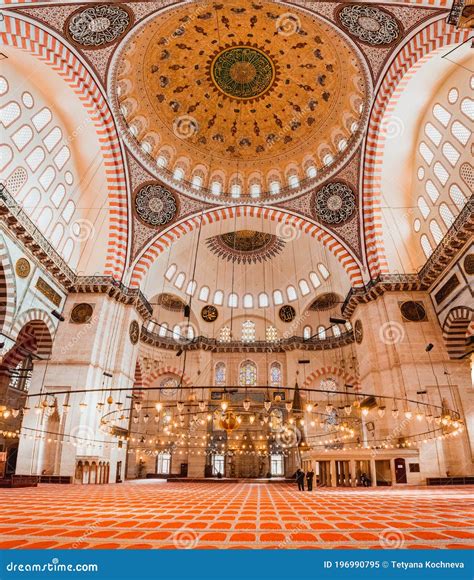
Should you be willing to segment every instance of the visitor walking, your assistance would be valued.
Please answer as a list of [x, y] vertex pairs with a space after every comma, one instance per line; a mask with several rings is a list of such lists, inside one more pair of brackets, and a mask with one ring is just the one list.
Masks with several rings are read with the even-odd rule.
[[304, 491], [304, 480], [305, 476], [304, 472], [300, 469], [298, 468], [296, 472], [296, 481], [298, 485], [298, 490], [303, 491]]
[[312, 468], [310, 468], [306, 475], [307, 483], [307, 489], [308, 491], [312, 491], [313, 489], [313, 481], [315, 473], [314, 472]]

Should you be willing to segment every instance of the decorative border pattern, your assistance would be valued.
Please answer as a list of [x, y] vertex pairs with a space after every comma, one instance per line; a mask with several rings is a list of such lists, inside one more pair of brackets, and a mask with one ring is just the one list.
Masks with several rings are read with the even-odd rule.
[[109, 239], [104, 274], [119, 278], [124, 272], [127, 253], [128, 223], [127, 194], [125, 168], [112, 114], [97, 84], [82, 62], [74, 55], [68, 47], [43, 28], [21, 19], [19, 15], [4, 14], [3, 28], [0, 34], [0, 43], [27, 51], [46, 63], [59, 74], [78, 96], [93, 122], [99, 141], [107, 178], [109, 193], [109, 208], [110, 218]]
[[185, 373], [183, 375], [182, 370], [175, 367], [169, 366], [165, 366], [151, 372], [143, 381], [143, 386], [145, 390], [148, 387], [159, 377], [163, 375], [169, 374], [173, 374], [179, 377], [183, 376], [183, 381], [183, 385], [187, 386], [191, 386], [192, 382], [191, 378]]
[[0, 331], [6, 331], [10, 329], [13, 323], [14, 315], [16, 307], [16, 282], [7, 248], [4, 242], [0, 241], [0, 263], [2, 267], [4, 276], [0, 278], [0, 303], [1, 307], [0, 314], [4, 317], [2, 326], [0, 323]]
[[359, 379], [352, 375], [348, 373], [344, 370], [339, 367], [331, 366], [324, 366], [312, 372], [305, 380], [301, 388], [308, 388], [319, 378], [327, 374], [335, 375], [342, 378], [349, 384], [353, 384], [356, 391], [360, 388], [360, 383]]
[[228, 219], [239, 217], [255, 217], [278, 222], [284, 225], [277, 234], [284, 239], [296, 238], [299, 230], [318, 240], [334, 254], [348, 275], [352, 286], [363, 286], [363, 278], [361, 269], [350, 252], [328, 232], [306, 218], [293, 215], [284, 211], [265, 207], [244, 205], [246, 206], [235, 206], [213, 209], [199, 215], [187, 219], [157, 237], [153, 242], [141, 255], [133, 267], [130, 280], [130, 287], [138, 287], [151, 266], [160, 254], [167, 250], [172, 244], [185, 235], [191, 232], [201, 224], [201, 215], [203, 226]]
[[371, 278], [376, 278], [379, 274], [389, 274], [388, 264], [384, 248], [382, 231], [381, 192], [381, 174], [385, 143], [385, 137], [380, 130], [384, 116], [392, 110], [406, 87], [407, 83], [424, 63], [428, 61], [434, 51], [438, 51], [446, 45], [465, 41], [468, 37], [467, 31], [454, 31], [445, 21], [443, 15], [443, 20], [439, 20], [429, 25], [414, 36], [406, 44], [395, 56], [379, 87], [369, 120], [363, 168], [363, 207], [364, 225], [367, 259]]

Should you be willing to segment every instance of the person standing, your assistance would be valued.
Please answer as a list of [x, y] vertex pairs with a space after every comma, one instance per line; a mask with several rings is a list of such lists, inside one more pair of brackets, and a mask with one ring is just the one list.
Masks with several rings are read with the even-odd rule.
[[305, 475], [303, 471], [299, 468], [298, 468], [296, 472], [296, 481], [298, 485], [298, 490], [303, 491], [304, 491], [304, 481]]
[[307, 483], [307, 489], [308, 491], [312, 491], [313, 490], [313, 486], [314, 472], [312, 468], [310, 468], [306, 475]]

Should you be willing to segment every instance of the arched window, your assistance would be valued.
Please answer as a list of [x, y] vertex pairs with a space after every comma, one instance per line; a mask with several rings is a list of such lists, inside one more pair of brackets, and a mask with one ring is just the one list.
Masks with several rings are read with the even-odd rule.
[[192, 186], [195, 188], [200, 188], [202, 184], [202, 177], [198, 175], [194, 175], [192, 179]]
[[157, 456], [157, 473], [166, 475], [170, 473], [171, 463], [171, 454], [167, 452], [160, 452]]
[[214, 305], [221, 306], [223, 303], [224, 295], [222, 291], [220, 290], [216, 290], [214, 294], [214, 296], [213, 301]]
[[306, 170], [306, 174], [308, 178], [315, 178], [317, 175], [317, 169], [315, 166], [311, 165]]
[[258, 297], [259, 307], [261, 308], [265, 308], [269, 307], [269, 299], [267, 294], [263, 292], [261, 293], [260, 293]]
[[433, 249], [430, 242], [428, 238], [425, 234], [423, 234], [420, 239], [423, 251], [427, 259], [428, 258], [430, 257], [433, 251]]
[[270, 193], [273, 195], [278, 194], [280, 191], [280, 186], [279, 182], [275, 181], [274, 181], [270, 183]]
[[449, 178], [449, 174], [448, 172], [442, 163], [438, 161], [434, 164], [434, 168], [433, 170], [436, 177], [438, 178], [442, 185], [445, 185], [447, 181]]
[[186, 289], [186, 294], [190, 296], [193, 296], [195, 293], [197, 285], [197, 282], [193, 280], [191, 281], [189, 281], [189, 282]]
[[180, 272], [176, 278], [175, 282], [174, 283], [177, 288], [180, 289], [183, 287], [185, 280], [185, 274], [182, 272]]
[[341, 336], [341, 332], [340, 328], [336, 325], [334, 325], [332, 326], [333, 336], [335, 337], [339, 337]]
[[247, 360], [242, 362], [240, 366], [239, 377], [239, 382], [240, 386], [255, 386], [257, 383], [257, 369], [256, 365], [253, 361]]
[[430, 213], [430, 209], [426, 201], [421, 195], [418, 199], [418, 207], [424, 219], [426, 219]]
[[218, 386], [225, 386], [226, 382], [226, 364], [223, 362], [219, 362], [216, 364], [215, 371], [215, 385]]
[[326, 339], [326, 330], [324, 326], [320, 325], [318, 328], [318, 337], [321, 341], [322, 340]]
[[253, 308], [253, 296], [250, 294], [245, 294], [243, 297], [243, 307], [246, 308]]
[[299, 181], [297, 176], [295, 175], [291, 175], [288, 180], [288, 183], [289, 187], [293, 188], [297, 188], [299, 185]]
[[449, 195], [451, 199], [456, 206], [460, 212], [466, 204], [467, 200], [460, 188], [456, 184], [452, 184], [449, 190]]
[[278, 362], [272, 362], [270, 368], [270, 385], [274, 387], [281, 387], [282, 385], [282, 368], [280, 363]]
[[436, 119], [444, 126], [442, 127], [447, 127], [451, 118], [451, 114], [444, 107], [439, 104], [436, 104], [433, 108], [433, 114]]
[[464, 98], [462, 102], [461, 103], [461, 109], [462, 113], [468, 117], [470, 121], [474, 121], [474, 100], [469, 98]]
[[425, 133], [432, 142], [437, 146], [439, 146], [440, 142], [441, 142], [442, 136], [441, 132], [431, 123], [428, 122], [425, 127]]
[[321, 275], [325, 280], [329, 278], [330, 274], [328, 270], [324, 264], [320, 263], [318, 265], [318, 269]]
[[462, 123], [459, 121], [454, 121], [451, 127], [451, 133], [462, 145], [466, 145], [471, 135], [471, 131]]
[[278, 332], [276, 328], [271, 325], [266, 328], [266, 341], [271, 342], [276, 342], [278, 339]]
[[257, 198], [259, 197], [261, 192], [261, 188], [259, 184], [252, 184], [250, 188], [250, 194], [252, 198]]
[[304, 296], [308, 295], [310, 293], [310, 289], [308, 284], [306, 280], [303, 279], [299, 281], [299, 286], [301, 294]]
[[177, 324], [173, 327], [173, 331], [172, 335], [175, 340], [179, 340], [181, 337], [181, 328], [179, 324]]
[[215, 195], [220, 195], [222, 187], [221, 188], [221, 183], [217, 181], [213, 181], [211, 185], [211, 193]]
[[422, 142], [421, 142], [419, 147], [419, 151], [421, 155], [427, 164], [430, 165], [432, 162], [434, 155], [434, 154], [424, 141]]
[[439, 207], [439, 212], [442, 219], [448, 229], [450, 228], [453, 223], [454, 223], [455, 219], [454, 215], [449, 207], [446, 203], [442, 203]]
[[443, 238], [443, 234], [439, 225], [436, 220], [432, 219], [430, 222], [430, 227], [431, 235], [432, 233], [436, 246], [440, 243]]
[[460, 154], [457, 150], [451, 143], [447, 142], [445, 143], [444, 143], [442, 148], [442, 152], [444, 156], [450, 164], [454, 167], [457, 163], [459, 159], [460, 155]]
[[168, 333], [168, 323], [164, 322], [160, 324], [158, 333], [160, 337], [166, 337]]
[[233, 184], [231, 187], [231, 195], [233, 198], [237, 198], [240, 197], [241, 193], [241, 186], [238, 184]]
[[289, 285], [286, 290], [287, 294], [288, 301], [292, 301], [297, 300], [297, 295], [296, 290], [293, 285]]
[[231, 338], [231, 334], [229, 326], [225, 326], [220, 329], [219, 336], [219, 342], [226, 342], [224, 343], [230, 342]]
[[440, 195], [438, 190], [434, 184], [430, 179], [428, 179], [425, 185], [425, 189], [433, 204], [436, 203], [436, 202]]
[[171, 264], [166, 271], [165, 277], [167, 280], [171, 280], [176, 273], [176, 271], [178, 268], [179, 267], [175, 264]]
[[198, 297], [200, 301], [207, 302], [209, 297], [210, 291], [209, 287], [205, 286], [202, 286], [200, 290], [199, 295]]
[[321, 282], [316, 272], [310, 272], [309, 277], [312, 284], [315, 289], [317, 289], [321, 284]]
[[51, 222], [53, 217], [53, 213], [51, 209], [49, 207], [45, 207], [41, 212], [39, 217], [37, 223], [38, 228], [42, 231], [43, 234], [45, 234]]
[[283, 295], [281, 291], [279, 290], [274, 290], [273, 293], [273, 301], [275, 306], [277, 306], [283, 304]]
[[230, 293], [228, 297], [228, 307], [233, 308], [237, 308], [239, 303], [238, 296], [236, 293]]
[[185, 174], [183, 169], [178, 167], [174, 170], [173, 177], [175, 180], [179, 181], [183, 179]]
[[255, 323], [249, 320], [247, 320], [242, 323], [242, 341], [245, 342], [254, 342], [256, 337], [256, 330]]
[[305, 326], [303, 329], [303, 338], [306, 339], [310, 339], [312, 335], [312, 331], [311, 326]]

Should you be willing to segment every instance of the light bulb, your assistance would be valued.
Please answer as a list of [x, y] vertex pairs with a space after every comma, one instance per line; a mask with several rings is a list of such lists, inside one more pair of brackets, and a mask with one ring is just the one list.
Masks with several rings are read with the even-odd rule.
[[363, 407], [361, 410], [361, 412], [363, 416], [367, 416], [369, 413], [369, 409], [367, 407]]
[[243, 402], [243, 407], [245, 411], [249, 411], [251, 404], [251, 402], [249, 398], [246, 398]]
[[80, 412], [84, 412], [87, 407], [87, 403], [85, 403], [84, 401], [79, 404]]
[[404, 413], [406, 419], [410, 420], [413, 416], [413, 413], [409, 410]]
[[351, 413], [352, 409], [351, 405], [346, 405], [344, 408], [345, 413], [349, 416]]
[[177, 404], [177, 408], [178, 412], [182, 412], [184, 408], [184, 402], [180, 401], [178, 401]]
[[220, 407], [221, 405], [221, 409], [225, 412], [228, 408], [229, 405], [227, 401], [222, 401]]
[[155, 408], [157, 412], [160, 412], [162, 410], [163, 406], [161, 402], [158, 402], [155, 404]]
[[399, 410], [395, 408], [392, 409], [392, 414], [393, 418], [397, 418], [399, 415]]
[[265, 400], [264, 403], [264, 407], [267, 412], [270, 410], [271, 406], [271, 401], [269, 400]]
[[204, 401], [200, 401], [199, 404], [199, 409], [201, 412], [205, 411], [206, 407], [206, 402]]
[[377, 412], [378, 412], [379, 417], [384, 417], [386, 409], [385, 407], [379, 407]]
[[134, 407], [137, 412], [141, 412], [140, 411], [142, 407], [142, 403], [140, 401], [136, 401], [134, 404]]
[[290, 412], [292, 409], [292, 402], [290, 401], [288, 401], [285, 403], [285, 407], [288, 412]]
[[306, 406], [306, 411], [310, 413], [311, 411], [312, 413], [313, 408], [313, 404], [311, 403], [307, 403]]
[[419, 411], [416, 415], [416, 419], [419, 421], [421, 421], [423, 418], [423, 414], [420, 412]]
[[150, 418], [148, 414], [144, 415], [143, 419], [144, 423], [147, 423], [149, 419]]
[[8, 409], [3, 412], [3, 417], [6, 419], [10, 416], [10, 412]]
[[253, 424], [254, 423], [256, 418], [255, 415], [250, 415], [249, 420], [250, 424]]
[[207, 416], [207, 420], [209, 423], [212, 419], [212, 416], [213, 415], [209, 414]]

